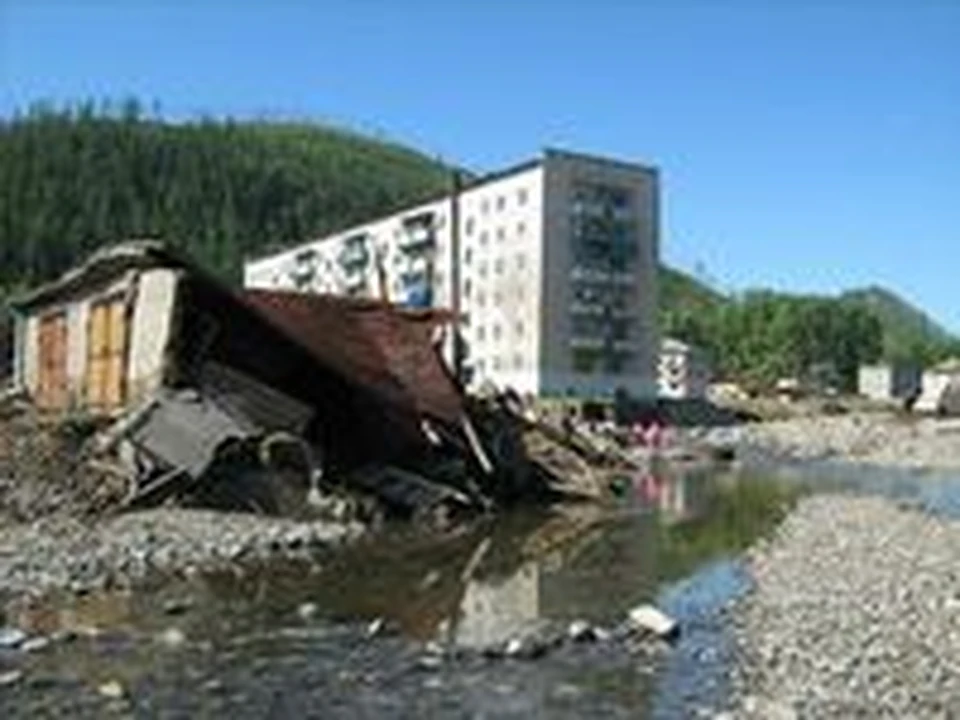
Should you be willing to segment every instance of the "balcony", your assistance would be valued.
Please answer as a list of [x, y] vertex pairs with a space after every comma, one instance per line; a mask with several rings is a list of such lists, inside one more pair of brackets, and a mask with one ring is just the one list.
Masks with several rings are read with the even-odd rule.
[[353, 242], [344, 245], [339, 255], [339, 262], [342, 268], [347, 271], [355, 271], [366, 267], [370, 260], [370, 254], [365, 244]]
[[404, 252], [417, 252], [426, 250], [434, 246], [436, 242], [436, 234], [432, 227], [421, 225], [414, 225], [406, 228], [398, 242], [398, 248]]

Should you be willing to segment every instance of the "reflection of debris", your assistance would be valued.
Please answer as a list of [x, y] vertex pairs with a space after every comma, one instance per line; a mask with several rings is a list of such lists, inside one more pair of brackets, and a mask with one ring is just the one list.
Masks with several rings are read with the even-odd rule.
[[629, 464], [612, 438], [557, 428], [534, 417], [513, 394], [465, 399], [440, 357], [441, 330], [452, 318], [442, 311], [399, 309], [377, 301], [267, 291], [234, 292], [158, 242], [129, 242], [96, 252], [87, 262], [16, 301], [15, 386], [29, 397], [43, 422], [79, 418], [96, 440], [83, 445], [83, 467], [97, 467], [127, 489], [113, 495], [116, 504], [151, 505], [169, 500], [284, 514], [317, 505], [339, 515], [356, 501], [324, 499], [340, 493], [374, 501], [384, 510], [409, 516], [446, 517], [450, 510], [479, 509], [532, 497], [568, 496], [597, 499], [605, 492], [607, 470]]

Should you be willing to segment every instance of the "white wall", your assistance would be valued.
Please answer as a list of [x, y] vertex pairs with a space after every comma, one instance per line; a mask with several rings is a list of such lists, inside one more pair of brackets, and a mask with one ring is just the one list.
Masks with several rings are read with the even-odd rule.
[[128, 380], [128, 395], [131, 400], [138, 400], [159, 388], [163, 380], [167, 348], [170, 342], [179, 277], [178, 271], [166, 269], [155, 269], [143, 272], [138, 279], [130, 329], [127, 376]]

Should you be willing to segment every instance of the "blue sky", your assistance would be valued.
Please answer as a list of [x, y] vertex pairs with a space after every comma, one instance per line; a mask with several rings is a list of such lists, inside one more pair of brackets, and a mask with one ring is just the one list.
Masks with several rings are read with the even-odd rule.
[[356, 0], [333, 2], [301, 0], [0, 0], [0, 114], [36, 100], [137, 95], [176, 119], [200, 114], [307, 118], [337, 122], [392, 138], [475, 169], [486, 170], [525, 159], [546, 144], [614, 155], [660, 165], [664, 181], [663, 257], [679, 267], [704, 273], [725, 290], [759, 286], [826, 292], [871, 283], [886, 284], [923, 306], [954, 330], [960, 331], [960, 8], [958, 0], [649, 1], [487, 0], [483, 2]]

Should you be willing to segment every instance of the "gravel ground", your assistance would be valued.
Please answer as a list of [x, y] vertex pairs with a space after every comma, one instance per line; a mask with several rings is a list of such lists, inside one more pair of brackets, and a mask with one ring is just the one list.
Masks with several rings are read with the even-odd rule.
[[109, 586], [129, 586], [153, 573], [189, 573], [194, 570], [283, 555], [311, 553], [339, 546], [361, 534], [358, 525], [326, 522], [304, 522], [209, 511], [178, 509], [160, 509], [121, 515], [92, 525], [68, 518], [48, 518], [25, 524], [14, 524], [0, 527], [0, 592], [11, 595], [66, 589], [81, 592]]
[[733, 675], [734, 699], [733, 718], [852, 717], [929, 718], [960, 717], [960, 522], [926, 515], [883, 499], [826, 495], [804, 499], [769, 542], [754, 548], [747, 559], [756, 583], [754, 590], [735, 607], [732, 615], [740, 658]]
[[719, 428], [702, 433], [704, 439], [710, 444], [739, 446], [743, 450], [753, 450], [772, 460], [798, 460], [835, 459], [893, 467], [924, 469], [960, 469], [960, 419], [912, 418], [880, 413], [858, 413], [838, 416], [800, 417], [788, 420], [758, 423], [731, 428]]

